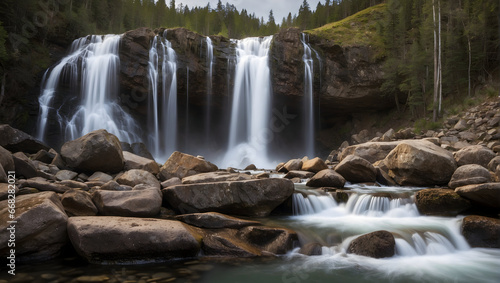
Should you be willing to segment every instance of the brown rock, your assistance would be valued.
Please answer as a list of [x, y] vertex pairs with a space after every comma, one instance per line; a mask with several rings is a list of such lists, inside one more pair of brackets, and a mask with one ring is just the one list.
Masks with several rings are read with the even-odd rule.
[[399, 141], [395, 141], [393, 142], [369, 142], [351, 146], [345, 148], [339, 156], [339, 160], [341, 161], [349, 155], [355, 155], [365, 159], [371, 163], [374, 163], [385, 158], [389, 153], [391, 151], [401, 142]]
[[9, 171], [14, 171], [15, 169], [14, 161], [12, 156], [11, 152], [0, 146], [0, 164], [4, 169], [6, 173]]
[[47, 150], [51, 149], [46, 145], [40, 141], [31, 136], [26, 133], [14, 128], [7, 124], [2, 124], [4, 125], [0, 125], [0, 146], [12, 152], [24, 152], [32, 154], [37, 153], [40, 149]]
[[153, 217], [159, 214], [162, 201], [162, 195], [159, 188], [152, 188], [141, 190], [117, 191], [97, 190], [92, 195], [92, 199], [100, 214], [104, 215], [113, 216], [136, 217]]
[[458, 167], [454, 173], [449, 183], [449, 187], [453, 189], [464, 186], [474, 184], [479, 184], [491, 182], [491, 176], [488, 170], [480, 165], [474, 164], [469, 164]]
[[463, 198], [452, 190], [446, 189], [425, 189], [416, 193], [415, 198], [417, 207], [421, 214], [427, 215], [450, 216], [455, 216], [461, 212], [464, 211], [470, 207], [470, 203], [467, 199]]
[[362, 235], [355, 239], [350, 243], [346, 253], [352, 253], [356, 254], [375, 258], [379, 258], [392, 257], [395, 252], [395, 241], [394, 237], [391, 233], [387, 231], [382, 230]]
[[481, 145], [473, 145], [464, 148], [453, 154], [458, 166], [469, 164], [477, 164], [487, 168], [488, 164], [496, 155], [493, 151]]
[[494, 157], [494, 158], [489, 161], [491, 162], [489, 162], [487, 167], [489, 171], [495, 172], [496, 168], [500, 165], [500, 156], [498, 156]]
[[327, 169], [328, 169], [328, 167], [323, 160], [318, 157], [317, 157], [310, 160], [303, 162], [302, 166], [302, 170], [304, 171], [308, 171], [316, 173], [322, 170]]
[[282, 166], [286, 169], [286, 172], [296, 170], [301, 170], [303, 162], [302, 159], [291, 159]]
[[376, 180], [377, 171], [373, 165], [368, 161], [358, 156], [350, 155], [346, 157], [336, 166], [335, 171], [344, 177], [348, 181], [354, 183], [371, 182], [375, 182]]
[[299, 253], [302, 254], [310, 256], [318, 255], [322, 255], [322, 247], [319, 243], [313, 242], [311, 243], [309, 243], [300, 248]]
[[313, 187], [330, 187], [343, 188], [346, 181], [340, 174], [335, 171], [331, 169], [326, 169], [319, 172], [312, 177], [306, 184], [306, 186]]
[[140, 184], [144, 184], [150, 187], [161, 189], [160, 183], [153, 174], [147, 171], [139, 169], [132, 169], [119, 176], [116, 180], [117, 183], [133, 187]]
[[500, 248], [500, 219], [498, 219], [481, 216], [471, 215], [473, 216], [468, 216], [463, 219], [462, 228], [462, 233], [471, 247], [494, 248]]
[[236, 228], [236, 229], [248, 226], [260, 225], [260, 223], [256, 221], [245, 220], [219, 213], [213, 212], [208, 212], [206, 213], [201, 213], [185, 214], [177, 216], [176, 215], [176, 219], [188, 224], [194, 226], [202, 228], [214, 229], [231, 228]]
[[139, 169], [147, 171], [153, 174], [158, 174], [159, 172], [159, 167], [155, 160], [145, 158], [141, 156], [137, 155], [134, 154], [127, 151], [123, 151], [124, 162], [124, 170]]
[[467, 199], [480, 206], [488, 208], [500, 209], [500, 183], [485, 183], [487, 184], [470, 185], [456, 188], [455, 191], [457, 194]]
[[238, 233], [239, 238], [245, 240], [263, 251], [268, 252], [275, 254], [284, 254], [293, 248], [293, 242], [298, 240], [297, 234], [293, 231], [283, 228], [276, 228], [260, 226], [251, 226], [241, 229]]
[[203, 159], [195, 157], [194, 156], [175, 151], [164, 164], [160, 169], [159, 177], [163, 181], [167, 180], [174, 177], [182, 178], [201, 173], [217, 171], [218, 170], [217, 166]]
[[35, 188], [41, 191], [52, 191], [58, 193], [63, 193], [70, 189], [70, 187], [61, 184], [51, 183], [42, 178], [38, 177], [34, 178], [28, 179], [27, 180], [18, 186], [22, 188], [26, 187]]
[[286, 174], [285, 174], [284, 178], [291, 179], [295, 178], [306, 179], [313, 177], [315, 174], [315, 173], [307, 171], [300, 171], [292, 170], [294, 171], [290, 171]]
[[202, 173], [183, 178], [182, 180], [182, 184], [186, 184], [207, 183], [216, 182], [229, 181], [233, 181], [248, 180], [252, 179], [252, 176], [247, 174], [241, 173], [231, 173], [223, 171], [217, 171], [215, 172]]
[[17, 175], [23, 176], [28, 179], [29, 178], [33, 178], [38, 176], [37, 170], [35, 165], [34, 164], [25, 154], [21, 152], [18, 152], [14, 154], [13, 153], [12, 157], [14, 161], [15, 169]]
[[90, 194], [84, 191], [74, 189], [70, 189], [72, 190], [67, 191], [63, 194], [61, 198], [61, 202], [68, 216], [93, 216], [97, 215], [98, 210], [92, 201]]

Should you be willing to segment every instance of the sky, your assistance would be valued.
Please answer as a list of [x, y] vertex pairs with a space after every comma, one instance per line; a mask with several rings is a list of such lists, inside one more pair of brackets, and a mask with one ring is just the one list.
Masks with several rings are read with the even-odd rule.
[[[224, 5], [227, 3], [232, 4], [240, 11], [245, 8], [249, 14], [255, 13], [258, 18], [263, 17], [265, 22], [267, 22], [269, 15], [269, 11], [272, 10], [274, 15], [276, 24], [281, 24], [283, 17], [287, 17], [290, 12], [294, 15], [298, 13], [300, 7], [304, 0], [220, 0]], [[187, 5], [191, 8], [197, 6], [205, 7], [209, 1], [211, 7], [215, 8], [219, 0], [176, 0], [177, 7], [181, 3]], [[308, 0], [311, 10], [315, 10], [318, 0]], [[167, 1], [167, 5], [171, 2]]]

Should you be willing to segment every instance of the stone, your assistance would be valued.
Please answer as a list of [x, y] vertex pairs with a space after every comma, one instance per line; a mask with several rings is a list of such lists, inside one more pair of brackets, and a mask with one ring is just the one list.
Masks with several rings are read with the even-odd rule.
[[294, 190], [293, 182], [287, 179], [271, 179], [264, 179], [237, 181], [229, 181], [213, 183], [204, 183], [172, 186], [162, 190], [164, 201], [170, 205], [173, 209], [183, 214], [187, 213], [210, 212], [216, 212], [239, 215], [263, 217], [269, 215], [276, 207], [284, 202], [293, 194]]
[[487, 166], [488, 170], [494, 172], [495, 172], [495, 171], [499, 164], [500, 166], [500, 156], [497, 156], [490, 160], [490, 161]]
[[427, 141], [416, 141], [403, 141], [391, 151], [385, 159], [384, 162], [389, 170], [389, 174], [399, 185], [410, 186], [431, 186], [448, 184], [457, 167], [454, 159], [451, 153], [432, 143]]
[[313, 243], [308, 243], [302, 247], [300, 248], [299, 253], [305, 255], [309, 256], [322, 255], [322, 245], [316, 242], [311, 242]]
[[359, 236], [350, 243], [347, 250], [347, 253], [353, 253], [359, 255], [371, 257], [376, 258], [383, 258], [390, 257], [394, 256], [395, 252], [395, 239], [393, 235], [389, 232], [384, 230], [380, 230]]
[[340, 174], [335, 171], [331, 169], [326, 169], [319, 172], [312, 177], [306, 184], [306, 186], [313, 187], [330, 187], [343, 188], [346, 181]]
[[124, 167], [124, 160], [120, 142], [117, 137], [109, 133], [105, 130], [96, 130], [72, 141], [66, 142], [61, 149], [61, 156], [69, 167], [86, 172], [94, 172], [99, 171], [113, 173], [120, 172]]
[[381, 140], [382, 141], [387, 142], [385, 141], [390, 141], [394, 138], [395, 134], [395, 131], [391, 128], [382, 135]]
[[42, 192], [40, 193], [18, 196], [16, 198], [16, 205], [15, 218], [10, 219], [8, 209], [8, 200], [0, 201], [0, 228], [2, 232], [0, 235], [0, 255], [4, 258], [8, 255], [9, 251], [7, 244], [10, 234], [7, 229], [10, 224], [6, 221], [18, 221], [15, 223], [16, 255], [16, 262], [29, 261], [41, 261], [50, 259], [59, 255], [61, 249], [67, 242], [67, 236], [66, 229], [68, 217], [66, 214], [57, 194], [53, 192]]
[[214, 233], [210, 233], [202, 237], [202, 248], [204, 256], [216, 256], [244, 258], [255, 257], [262, 256], [262, 251], [256, 247], [239, 238], [236, 234], [236, 230], [227, 230], [223, 231]]
[[390, 177], [388, 173], [381, 168], [379, 167], [375, 167], [377, 171], [376, 180], [379, 183], [386, 186], [397, 186], [397, 183]]
[[399, 141], [395, 141], [393, 142], [369, 142], [357, 145], [350, 146], [344, 149], [339, 156], [339, 161], [341, 161], [345, 158], [350, 155], [355, 155], [365, 159], [371, 163], [374, 163], [385, 158], [389, 153], [391, 151], [401, 142]]
[[460, 139], [469, 141], [473, 141], [478, 139], [478, 137], [475, 133], [468, 131], [463, 131], [465, 132], [460, 132], [459, 135]]
[[353, 183], [372, 182], [376, 182], [377, 171], [373, 165], [368, 161], [358, 156], [354, 155], [350, 155], [346, 157], [336, 166], [335, 171], [344, 177], [348, 181]]
[[250, 175], [242, 173], [231, 173], [224, 171], [217, 171], [215, 172], [202, 173], [183, 178], [182, 180], [182, 184], [186, 184], [207, 183], [227, 181], [233, 181], [250, 180], [254, 178]]
[[100, 190], [115, 191], [127, 191], [132, 190], [132, 187], [125, 185], [121, 185], [117, 183], [118, 182], [112, 180], [100, 186]]
[[276, 166], [275, 171], [280, 172], [286, 173], [287, 171], [284, 167], [285, 163], [283, 162], [280, 163]]
[[34, 188], [39, 190], [42, 191], [52, 191], [58, 193], [63, 193], [70, 189], [70, 187], [61, 184], [53, 183], [49, 182], [44, 179], [39, 177], [34, 177], [36, 178], [31, 178], [26, 180], [23, 184], [19, 184], [20, 189], [26, 187]]
[[8, 178], [7, 174], [3, 168], [3, 167], [0, 163], [0, 183], [6, 183], [8, 182]]
[[467, 120], [463, 119], [461, 119], [454, 125], [453, 129], [458, 131], [462, 131], [468, 128]]
[[244, 170], [257, 170], [257, 167], [253, 164], [249, 164], [251, 165], [246, 166]]
[[148, 159], [138, 155], [131, 153], [127, 151], [123, 151], [124, 163], [124, 170], [127, 171], [133, 169], [139, 169], [147, 171], [153, 174], [158, 174], [159, 172], [159, 167], [155, 160], [153, 159]]
[[290, 179], [297, 178], [304, 179], [308, 179], [314, 176], [315, 174], [314, 172], [304, 171], [292, 170], [294, 171], [289, 171], [289, 172], [285, 174], [284, 178]]
[[260, 173], [256, 175], [255, 176], [256, 179], [265, 179], [270, 177], [270, 174], [267, 172], [263, 172], [261, 173]]
[[162, 189], [160, 183], [153, 174], [147, 171], [139, 169], [132, 169], [119, 176], [116, 180], [117, 183], [133, 187], [140, 184], [144, 184], [158, 189], [158, 190]]
[[113, 178], [111, 175], [101, 172], [95, 172], [89, 177], [88, 177], [87, 181], [92, 181], [105, 182], [103, 183], [113, 180]]
[[90, 189], [89, 188], [87, 185], [87, 184], [81, 182], [70, 180], [66, 180], [58, 182], [60, 184], [66, 186], [70, 188], [78, 189], [86, 191]]
[[72, 189], [67, 191], [63, 194], [61, 198], [61, 202], [68, 216], [93, 216], [97, 215], [98, 210], [94, 204], [91, 197], [89, 193], [76, 189]]
[[395, 138], [399, 140], [407, 139], [411, 139], [415, 137], [415, 133], [413, 133], [413, 129], [411, 128], [405, 128], [407, 129], [402, 129], [397, 132], [396, 131]]
[[26, 179], [31, 178], [37, 177], [38, 175], [36, 167], [32, 161], [22, 152], [18, 152], [14, 154], [13, 153], [12, 157], [14, 161], [15, 169], [16, 174], [19, 176], [24, 176]]
[[40, 150], [44, 150], [48, 151], [50, 148], [42, 142], [36, 139], [30, 135], [26, 133], [14, 128], [7, 124], [2, 124], [0, 127], [0, 146], [12, 152], [24, 152], [32, 154], [36, 153]]
[[261, 251], [269, 252], [275, 254], [285, 254], [293, 248], [293, 242], [298, 240], [297, 234], [293, 231], [288, 229], [282, 228], [277, 228], [261, 226], [249, 226], [239, 230], [238, 234], [238, 238], [245, 240], [253, 245], [258, 247]]
[[486, 248], [500, 248], [500, 219], [492, 218], [483, 216], [471, 215], [472, 216], [467, 216], [463, 219], [461, 232], [471, 247]]
[[200, 249], [200, 245], [184, 224], [178, 221], [167, 220], [101, 216], [84, 216], [80, 217], [71, 217], [68, 222], [68, 235], [76, 251], [91, 263], [121, 263], [148, 262], [153, 261], [195, 257]]
[[61, 181], [66, 180], [71, 180], [75, 179], [78, 175], [79, 174], [73, 171], [67, 170], [62, 170], [58, 172], [57, 172], [55, 176], [57, 180]]
[[43, 162], [47, 164], [50, 164], [53, 160], [55, 158], [56, 154], [47, 151], [43, 149], [41, 149], [34, 155], [32, 159], [35, 160]]
[[178, 185], [182, 184], [182, 180], [181, 179], [177, 177], [173, 177], [161, 183], [162, 188], [166, 188], [170, 186]]
[[491, 175], [488, 170], [480, 165], [474, 164], [469, 164], [458, 167], [454, 173], [449, 183], [449, 187], [453, 189], [464, 186], [474, 184], [479, 184], [491, 182]]
[[15, 170], [15, 166], [13, 158], [11, 152], [0, 146], [0, 164], [4, 169], [6, 173], [9, 171], [13, 171]]
[[153, 217], [159, 214], [162, 202], [162, 196], [161, 192], [158, 188], [150, 187], [152, 188], [138, 190], [120, 191], [96, 190], [92, 195], [92, 199], [98, 210], [101, 215], [131, 217]]
[[462, 197], [452, 190], [446, 189], [424, 189], [419, 191], [415, 194], [415, 198], [417, 207], [421, 214], [427, 215], [448, 216], [455, 216], [471, 207], [470, 201]]
[[132, 153], [138, 156], [145, 158], [149, 160], [154, 160], [154, 158], [152, 154], [149, 151], [147, 147], [144, 143], [140, 142], [136, 142], [138, 143], [132, 143], [131, 146], [131, 153]]
[[218, 170], [217, 166], [203, 159], [198, 158], [191, 155], [175, 151], [164, 164], [160, 169], [159, 177], [161, 181], [164, 181], [174, 177], [182, 178], [201, 173], [217, 171]]
[[296, 170], [301, 170], [303, 162], [302, 159], [291, 159], [282, 166], [286, 169], [286, 172]]
[[238, 229], [243, 227], [250, 226], [260, 225], [260, 223], [256, 221], [245, 220], [219, 213], [213, 212], [209, 212], [205, 213], [201, 213], [185, 214], [174, 217], [178, 220], [188, 224], [194, 226], [201, 228], [214, 229], [231, 228]]
[[302, 171], [309, 171], [315, 173], [325, 169], [328, 169], [328, 167], [322, 159], [318, 157], [317, 157], [304, 162], [303, 161], [302, 167]]
[[455, 191], [457, 194], [471, 201], [474, 204], [486, 208], [500, 209], [500, 183], [486, 183], [484, 184], [469, 185], [465, 186], [456, 188]]
[[454, 156], [458, 166], [469, 164], [477, 164], [487, 168], [489, 162], [497, 155], [493, 151], [484, 146], [480, 145], [473, 145], [464, 148], [454, 153]]

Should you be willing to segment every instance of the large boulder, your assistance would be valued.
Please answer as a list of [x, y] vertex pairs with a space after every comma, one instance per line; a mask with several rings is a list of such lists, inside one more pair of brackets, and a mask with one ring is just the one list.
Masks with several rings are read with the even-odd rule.
[[231, 181], [212, 183], [205, 183], [171, 186], [163, 190], [164, 201], [177, 211], [181, 213], [208, 212], [217, 212], [231, 214], [262, 217], [270, 214], [274, 208], [281, 204], [293, 194], [294, 190], [293, 182], [287, 179], [256, 179], [258, 180]]
[[457, 194], [473, 202], [473, 204], [486, 208], [500, 209], [500, 183], [486, 183], [484, 184], [469, 185], [465, 186], [456, 188], [455, 191]]
[[6, 172], [11, 171], [13, 171], [15, 168], [14, 161], [11, 152], [0, 146], [0, 164]]
[[379, 258], [392, 257], [395, 253], [395, 238], [389, 231], [381, 230], [359, 236], [350, 243], [347, 250], [347, 253], [352, 253], [356, 254], [375, 258]]
[[90, 262], [95, 263], [122, 263], [145, 262], [181, 258], [187, 258], [196, 256], [200, 249], [200, 245], [183, 223], [177, 221], [154, 219], [147, 219], [120, 217], [94, 217], [89, 216], [85, 217], [71, 217], [68, 222], [68, 235], [76, 251]]
[[12, 157], [14, 161], [16, 174], [22, 176], [26, 178], [33, 178], [38, 176], [38, 173], [36, 167], [32, 161], [22, 152], [18, 152], [14, 154], [13, 153]]
[[402, 142], [392, 150], [384, 160], [384, 162], [389, 170], [389, 174], [398, 184], [408, 186], [427, 186], [448, 184], [457, 167], [454, 159], [451, 153], [444, 149], [430, 142], [421, 140], [407, 141]]
[[201, 173], [217, 171], [219, 167], [201, 158], [196, 157], [191, 155], [175, 151], [163, 165], [160, 169], [159, 177], [163, 181], [167, 180], [174, 177], [182, 178]]
[[0, 145], [6, 149], [12, 152], [24, 152], [33, 154], [37, 152], [42, 149], [48, 151], [50, 148], [45, 144], [26, 133], [14, 128], [7, 124], [2, 124], [4, 125], [0, 125]]
[[353, 183], [372, 182], [376, 182], [377, 171], [375, 167], [368, 161], [358, 156], [350, 155], [345, 158], [336, 166], [335, 171], [344, 177], [348, 181]]
[[[8, 246], [8, 242], [12, 232], [15, 233], [15, 242], [16, 260], [23, 261], [37, 261], [49, 259], [58, 255], [61, 249], [67, 242], [67, 236], [66, 229], [68, 217], [66, 214], [57, 194], [53, 192], [43, 192], [41, 193], [17, 196], [15, 200], [15, 217], [10, 219], [9, 206], [9, 200], [0, 201], [0, 228], [2, 232], [0, 235], [0, 255], [4, 258], [9, 254], [10, 250]], [[14, 221], [12, 224], [7, 221]]]
[[355, 155], [365, 159], [373, 164], [377, 161], [382, 160], [401, 142], [399, 141], [392, 142], [368, 142], [356, 145], [349, 146], [342, 151], [338, 158], [340, 162], [345, 158], [350, 155]]
[[462, 233], [470, 246], [474, 247], [493, 248], [500, 248], [500, 219], [492, 218], [481, 216], [472, 215], [464, 218], [462, 225]]
[[66, 212], [70, 216], [93, 216], [97, 215], [98, 210], [93, 202], [90, 194], [84, 191], [75, 189], [70, 189], [72, 190], [67, 191], [63, 194], [61, 198], [61, 202]]
[[345, 184], [346, 181], [342, 175], [331, 169], [326, 169], [319, 172], [312, 177], [306, 184], [306, 186], [313, 187], [330, 187], [343, 188]]
[[496, 155], [492, 150], [484, 146], [480, 145], [473, 145], [465, 147], [458, 151], [454, 153], [454, 156], [459, 167], [460, 166], [470, 164], [477, 164], [487, 168], [488, 164]]
[[470, 203], [467, 199], [463, 198], [452, 190], [446, 189], [423, 189], [425, 190], [418, 191], [415, 196], [416, 202], [417, 207], [421, 214], [429, 215], [448, 216], [455, 216], [466, 209], [470, 208]]
[[327, 169], [328, 169], [328, 167], [324, 161], [321, 158], [317, 157], [303, 162], [302, 166], [302, 170], [304, 171], [308, 171], [316, 173], [322, 170]]
[[155, 160], [149, 159], [132, 153], [127, 151], [123, 151], [124, 162], [124, 170], [139, 169], [141, 169], [149, 172], [153, 174], [158, 174], [159, 172], [159, 167]]
[[474, 184], [478, 184], [487, 183], [491, 181], [491, 175], [488, 170], [480, 165], [474, 164], [469, 164], [458, 167], [454, 173], [449, 183], [449, 187], [453, 189], [463, 186]]
[[241, 173], [231, 173], [224, 171], [217, 171], [215, 172], [202, 173], [183, 178], [182, 180], [182, 184], [186, 184], [207, 183], [216, 182], [229, 181], [233, 181], [248, 180], [252, 179], [252, 176], [247, 174]]
[[91, 172], [100, 171], [114, 173], [121, 171], [124, 167], [124, 161], [120, 142], [117, 137], [109, 133], [105, 130], [96, 130], [81, 137], [75, 140], [67, 142], [61, 147], [61, 155], [68, 166], [82, 171]]
[[116, 180], [116, 182], [123, 185], [127, 185], [133, 187], [137, 185], [142, 184], [159, 189], [161, 189], [160, 183], [155, 176], [151, 173], [147, 171], [139, 169], [132, 169], [119, 176]]
[[283, 165], [283, 168], [286, 169], [286, 172], [291, 171], [297, 170], [301, 170], [302, 169], [303, 161], [302, 159], [291, 159]]
[[161, 191], [157, 188], [152, 187], [139, 190], [120, 191], [100, 190], [95, 191], [92, 195], [92, 199], [100, 214], [104, 215], [113, 216], [138, 217], [153, 217], [159, 214], [161, 208], [162, 198]]

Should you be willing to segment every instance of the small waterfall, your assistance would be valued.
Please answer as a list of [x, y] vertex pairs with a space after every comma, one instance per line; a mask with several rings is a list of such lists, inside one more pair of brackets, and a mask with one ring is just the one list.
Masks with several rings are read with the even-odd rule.
[[149, 70], [150, 88], [149, 107], [152, 114], [149, 118], [149, 127], [151, 131], [148, 140], [148, 144], [155, 159], [163, 161], [176, 149], [177, 135], [177, 77], [176, 72], [177, 68], [176, 55], [175, 51], [172, 49], [171, 44], [166, 38], [167, 30], [165, 30], [162, 36], [157, 35], [153, 40], [149, 54]]
[[268, 54], [270, 46], [272, 40], [272, 36], [261, 38], [247, 38], [242, 40], [238, 40], [236, 50], [237, 58], [230, 124], [228, 148], [226, 155], [222, 163], [223, 166], [227, 166], [240, 167], [252, 163], [260, 167], [271, 166], [267, 158], [267, 146], [269, 142], [269, 135], [268, 120], [269, 122], [271, 87]]
[[414, 202], [410, 199], [404, 199], [400, 198], [390, 199], [389, 197], [375, 196], [368, 194], [352, 194], [349, 199], [346, 205], [346, 210], [355, 215], [364, 215], [376, 217], [386, 216], [389, 217], [415, 217], [420, 215]]
[[211, 39], [207, 35], [206, 39], [206, 43], [207, 47], [206, 52], [206, 64], [208, 69], [207, 74], [207, 94], [206, 92], [207, 98], [206, 104], [205, 131], [205, 136], [207, 144], [210, 140], [211, 111], [212, 97], [212, 92], [213, 66], [214, 60], [213, 47]]
[[300, 193], [293, 193], [293, 205], [292, 207], [293, 211], [293, 215], [302, 215], [318, 213], [324, 210], [329, 209], [333, 207], [338, 207], [337, 203], [330, 194], [317, 196], [312, 194], [305, 197]]
[[305, 118], [304, 123], [304, 129], [303, 133], [305, 141], [305, 147], [306, 155], [311, 156], [315, 156], [314, 141], [314, 101], [313, 88], [314, 68], [314, 64], [312, 56], [312, 49], [307, 42], [306, 38], [306, 34], [302, 33], [301, 36], [301, 42], [303, 43], [304, 53], [303, 57], [304, 67], [304, 114]]
[[[140, 130], [135, 121], [118, 103], [119, 86], [118, 77], [120, 63], [119, 58], [119, 46], [121, 35], [110, 35], [102, 36], [92, 35], [74, 41], [69, 55], [62, 59], [60, 63], [50, 70], [50, 75], [45, 74], [42, 93], [39, 99], [40, 105], [39, 124], [37, 137], [44, 139], [51, 108], [57, 109], [56, 113], [61, 131], [64, 136], [64, 140], [72, 140], [98, 129], [105, 129], [109, 132], [114, 134], [122, 141], [131, 143], [139, 140], [138, 134]], [[76, 110], [71, 109], [65, 114], [60, 111], [63, 105], [53, 105], [53, 99], [58, 91], [61, 81], [69, 80], [69, 95], [74, 96], [80, 96], [80, 105]], [[81, 80], [80, 84], [76, 83]]]

